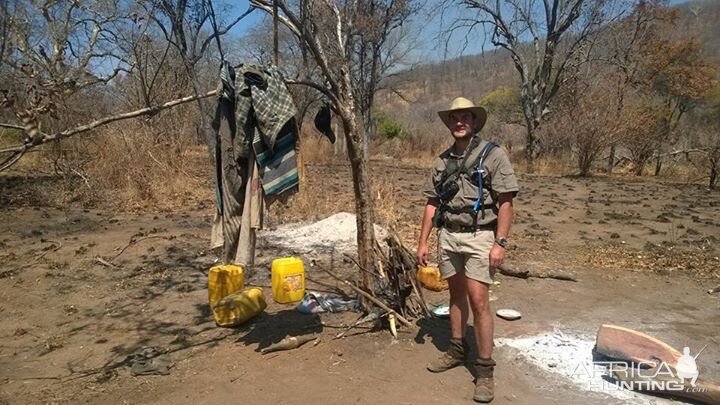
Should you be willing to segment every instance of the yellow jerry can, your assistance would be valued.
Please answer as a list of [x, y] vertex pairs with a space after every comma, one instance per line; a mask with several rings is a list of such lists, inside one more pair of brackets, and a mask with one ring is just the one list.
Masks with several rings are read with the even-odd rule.
[[305, 291], [305, 275], [303, 262], [299, 258], [291, 257], [286, 257], [273, 260], [271, 268], [272, 294], [273, 298], [276, 302], [285, 304], [297, 302], [303, 299]]
[[214, 318], [218, 325], [227, 327], [239, 325], [256, 316], [263, 312], [267, 305], [262, 288], [256, 287], [251, 287], [238, 292], [233, 293], [223, 298], [212, 307]]
[[236, 265], [229, 264], [225, 265], [218, 265], [214, 266], [209, 270], [208, 277], [208, 297], [210, 308], [214, 307], [216, 303], [228, 295], [244, 288], [244, 275], [242, 267]]
[[439, 269], [431, 267], [422, 267], [417, 271], [416, 278], [421, 284], [424, 288], [434, 291], [443, 291], [449, 288], [447, 281], [442, 279]]

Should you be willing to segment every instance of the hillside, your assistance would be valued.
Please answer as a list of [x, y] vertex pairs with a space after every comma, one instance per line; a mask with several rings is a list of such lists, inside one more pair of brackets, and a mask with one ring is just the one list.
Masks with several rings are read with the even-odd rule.
[[[501, 86], [517, 88], [519, 82], [516, 71], [506, 51], [502, 50], [492, 50], [481, 54], [464, 56], [431, 64], [426, 64], [402, 73], [392, 80], [391, 86], [398, 92], [385, 92], [378, 99], [379, 109], [390, 114], [396, 119], [411, 133], [415, 135], [431, 133], [444, 130], [436, 118], [436, 111], [446, 108], [452, 99], [461, 95], [472, 99], [476, 102], [489, 92]], [[677, 8], [681, 10], [681, 17], [676, 24], [679, 32], [686, 32], [697, 38], [704, 48], [706, 58], [713, 63], [720, 64], [720, 25], [716, 23], [720, 18], [720, 2], [713, 0], [698, 0], [680, 4]]]

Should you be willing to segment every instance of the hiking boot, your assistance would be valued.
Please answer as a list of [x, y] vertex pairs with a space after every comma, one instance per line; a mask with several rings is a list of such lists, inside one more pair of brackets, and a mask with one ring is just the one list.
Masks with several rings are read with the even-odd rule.
[[466, 357], [466, 353], [470, 350], [464, 339], [456, 338], [450, 338], [450, 348], [437, 359], [429, 363], [426, 368], [430, 371], [437, 373], [442, 372], [463, 364]]
[[495, 361], [491, 359], [478, 359], [475, 363], [476, 384], [473, 399], [475, 402], [488, 403], [494, 399], [494, 385], [493, 370], [494, 372]]

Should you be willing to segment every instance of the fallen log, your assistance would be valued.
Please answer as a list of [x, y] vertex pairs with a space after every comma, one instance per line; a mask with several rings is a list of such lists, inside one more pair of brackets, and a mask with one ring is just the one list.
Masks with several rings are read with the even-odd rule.
[[577, 278], [572, 274], [564, 271], [558, 270], [538, 271], [526, 269], [527, 270], [521, 270], [505, 265], [500, 265], [497, 269], [500, 274], [507, 276], [521, 278], [525, 279], [530, 278], [548, 278], [567, 281], [577, 282]]
[[266, 354], [278, 351], [291, 350], [297, 348], [310, 341], [317, 339], [317, 337], [313, 335], [307, 336], [286, 337], [281, 341], [275, 344], [273, 344], [261, 350], [261, 354]]

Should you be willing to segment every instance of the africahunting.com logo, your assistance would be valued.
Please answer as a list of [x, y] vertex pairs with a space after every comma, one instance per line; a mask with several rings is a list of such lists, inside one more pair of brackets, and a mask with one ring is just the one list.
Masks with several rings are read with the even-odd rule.
[[586, 389], [594, 391], [632, 390], [636, 391], [705, 392], [705, 388], [697, 387], [696, 383], [699, 373], [696, 360], [705, 348], [704, 346], [695, 356], [691, 356], [689, 347], [683, 347], [683, 356], [680, 356], [674, 366], [664, 361], [658, 362], [595, 361], [590, 363], [579, 362], [571, 375], [573, 379], [585, 381]]

